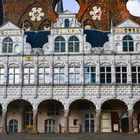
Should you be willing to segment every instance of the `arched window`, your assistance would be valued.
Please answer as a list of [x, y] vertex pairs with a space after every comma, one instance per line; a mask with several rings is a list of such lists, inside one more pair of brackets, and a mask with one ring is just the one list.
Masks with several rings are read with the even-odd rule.
[[69, 19], [65, 19], [64, 26], [65, 28], [69, 28]]
[[65, 40], [62, 36], [58, 36], [55, 40], [54, 45], [54, 51], [57, 52], [65, 52]]
[[8, 37], [4, 39], [3, 42], [2, 47], [3, 45], [2, 49], [2, 52], [5, 53], [11, 53], [13, 50], [13, 40], [10, 38]]
[[16, 120], [10, 120], [9, 123], [9, 133], [17, 133], [18, 131], [18, 121]]
[[79, 39], [75, 36], [73, 36], [69, 38], [68, 45], [68, 51], [71, 52], [79, 52]]
[[125, 37], [124, 35], [123, 42], [123, 52], [133, 52], [134, 50], [134, 44], [133, 39], [130, 35], [126, 35]]

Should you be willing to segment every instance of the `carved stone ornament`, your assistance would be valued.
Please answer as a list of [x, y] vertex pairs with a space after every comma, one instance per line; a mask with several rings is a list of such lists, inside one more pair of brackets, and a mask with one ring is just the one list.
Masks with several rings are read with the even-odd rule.
[[102, 12], [101, 11], [101, 7], [95, 6], [93, 6], [93, 7], [89, 14], [91, 15], [93, 20], [101, 20], [101, 16]]
[[33, 7], [29, 13], [30, 18], [31, 16], [31, 21], [41, 21], [41, 20], [44, 15], [44, 11], [43, 13], [42, 8], [39, 8]]

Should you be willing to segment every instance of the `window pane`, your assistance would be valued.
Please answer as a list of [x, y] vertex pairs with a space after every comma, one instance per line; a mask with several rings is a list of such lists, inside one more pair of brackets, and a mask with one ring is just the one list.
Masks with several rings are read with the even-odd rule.
[[120, 67], [116, 67], [116, 72], [120, 72]]
[[9, 73], [14, 73], [14, 68], [9, 68]]
[[39, 68], [39, 73], [44, 73], [44, 68]]
[[127, 72], [127, 68], [126, 67], [122, 67], [122, 72]]
[[105, 67], [100, 67], [100, 72], [105, 72]]
[[84, 70], [84, 72], [89, 72], [89, 67], [85, 67]]
[[29, 68], [24, 68], [24, 73], [29, 73]]
[[111, 67], [106, 67], [106, 71], [109, 72], [111, 72]]
[[136, 67], [133, 67], [131, 68], [132, 72], [136, 72]]
[[19, 84], [19, 75], [15, 75], [15, 84]]
[[91, 67], [91, 72], [96, 72], [96, 68], [95, 67]]

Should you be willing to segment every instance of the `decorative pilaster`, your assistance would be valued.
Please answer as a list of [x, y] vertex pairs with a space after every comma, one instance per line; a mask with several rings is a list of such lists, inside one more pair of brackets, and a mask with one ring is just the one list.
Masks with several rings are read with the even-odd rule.
[[69, 133], [69, 110], [65, 110], [64, 113], [64, 133]]
[[99, 58], [101, 57], [98, 57], [98, 60], [96, 62], [96, 83], [100, 84], [98, 83], [100, 83], [100, 63]]
[[102, 132], [101, 131], [101, 110], [96, 110], [96, 115], [95, 120], [96, 130], [94, 130], [98, 133]]

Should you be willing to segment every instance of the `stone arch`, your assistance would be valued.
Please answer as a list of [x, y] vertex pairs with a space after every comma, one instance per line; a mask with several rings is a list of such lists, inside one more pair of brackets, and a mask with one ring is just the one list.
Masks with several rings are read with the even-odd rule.
[[[123, 101], [119, 99], [109, 99], [105, 101], [104, 101], [101, 106], [102, 113], [101, 120], [101, 126], [102, 132], [127, 132], [129, 131], [128, 114], [128, 106], [125, 101]], [[107, 122], [107, 124], [105, 127], [105, 122]]]
[[[33, 127], [33, 108], [32, 104], [28, 101], [24, 99], [14, 99], [10, 101], [9, 101], [7, 105], [7, 118], [6, 120], [8, 125], [10, 121], [11, 120], [17, 120], [18, 122], [18, 126], [16, 126], [17, 128], [16, 127], [17, 131], [15, 132], [19, 133], [17, 132], [21, 132], [27, 129], [32, 129]], [[10, 128], [7, 128], [7, 131], [10, 131]], [[20, 124], [22, 125], [19, 125]]]
[[[45, 133], [60, 132], [62, 131], [62, 127], [61, 126], [63, 125], [64, 115], [64, 106], [62, 102], [58, 100], [52, 99], [48, 99], [44, 100], [41, 100], [38, 104], [38, 125], [40, 125], [40, 128], [39, 126], [38, 131], [41, 133]], [[48, 126], [50, 123], [51, 130], [48, 129]], [[49, 124], [46, 124], [46, 120], [48, 120], [51, 122], [48, 122]], [[53, 125], [51, 125], [52, 123], [51, 119], [52, 121], [53, 119]]]
[[[71, 128], [75, 128], [76, 130], [75, 126], [77, 126], [77, 130], [74, 131], [77, 132], [94, 132], [95, 130], [95, 123], [94, 119], [95, 121], [96, 108], [95, 104], [91, 101], [87, 99], [76, 99], [72, 101], [69, 105], [69, 111], [71, 115], [70, 116], [69, 120], [71, 125], [70, 127], [70, 132], [72, 132], [72, 129]], [[92, 123], [94, 125], [89, 125]]]
[[61, 101], [57, 99], [44, 99], [40, 100], [37, 104], [37, 109], [41, 103], [49, 101], [54, 101], [59, 102], [63, 107], [64, 105], [65, 104]]

